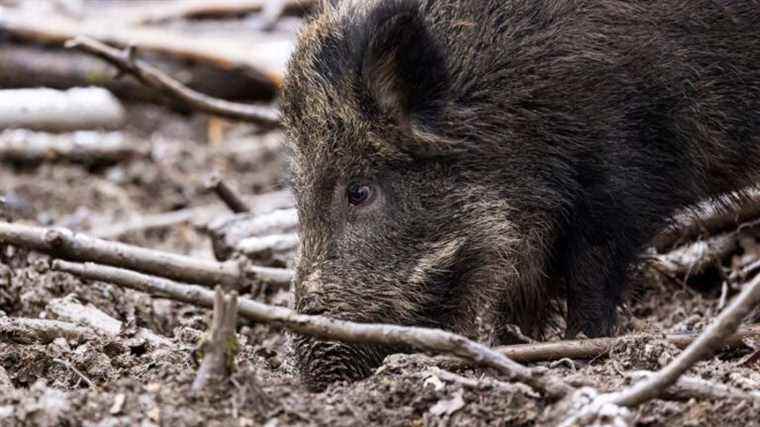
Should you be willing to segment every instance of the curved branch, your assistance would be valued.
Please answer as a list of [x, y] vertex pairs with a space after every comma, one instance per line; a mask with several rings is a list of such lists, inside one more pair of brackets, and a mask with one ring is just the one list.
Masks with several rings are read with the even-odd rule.
[[[257, 322], [279, 324], [294, 332], [324, 339], [353, 343], [365, 343], [395, 346], [407, 346], [437, 354], [452, 354], [475, 363], [495, 369], [507, 376], [510, 380], [524, 383], [552, 398], [561, 398], [574, 389], [562, 380], [541, 374], [512, 360], [487, 346], [450, 332], [428, 328], [378, 324], [355, 323], [318, 316], [303, 315], [287, 308], [268, 305], [249, 299], [240, 298], [239, 303], [239, 315]], [[53, 264], [53, 269], [93, 280], [104, 281], [154, 295], [168, 296], [176, 300], [210, 308], [214, 306], [214, 292], [197, 286], [183, 284], [126, 270], [88, 263], [80, 264], [57, 260]]]
[[146, 62], [135, 58], [135, 51], [133, 47], [123, 50], [116, 49], [89, 37], [79, 36], [66, 42], [65, 47], [70, 48], [76, 48], [96, 56], [110, 63], [123, 73], [132, 75], [145, 85], [158, 90], [173, 98], [183, 102], [195, 110], [227, 118], [249, 122], [267, 129], [277, 128], [280, 124], [280, 114], [277, 109], [267, 106], [261, 106], [232, 102], [211, 97], [191, 89], [182, 84]]

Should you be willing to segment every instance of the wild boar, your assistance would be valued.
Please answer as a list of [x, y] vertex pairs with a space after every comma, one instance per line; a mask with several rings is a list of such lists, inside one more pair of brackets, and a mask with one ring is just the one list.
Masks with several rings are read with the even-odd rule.
[[[296, 303], [298, 311], [355, 321], [438, 327], [474, 337], [490, 324], [489, 343], [509, 341], [507, 325], [516, 324], [527, 334], [540, 337], [557, 314], [564, 314], [567, 335], [603, 336], [615, 332], [616, 312], [630, 288], [629, 271], [642, 249], [678, 209], [755, 183], [760, 165], [760, 2], [717, 0], [392, 0], [327, 2], [302, 32], [288, 68], [282, 107], [292, 151], [292, 174], [301, 228], [296, 280]], [[298, 337], [295, 354], [306, 382], [316, 390], [335, 380], [363, 378], [393, 349], [374, 346], [353, 346]]]

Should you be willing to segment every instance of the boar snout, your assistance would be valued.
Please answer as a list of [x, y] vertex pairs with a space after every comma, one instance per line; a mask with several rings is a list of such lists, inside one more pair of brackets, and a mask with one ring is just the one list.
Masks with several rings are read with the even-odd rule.
[[[297, 335], [294, 342], [296, 361], [303, 380], [309, 389], [313, 391], [322, 391], [327, 385], [339, 381], [351, 381], [365, 378], [381, 363], [382, 359], [389, 351], [376, 346], [358, 345], [351, 345], [338, 342], [321, 340], [309, 336]], [[299, 283], [299, 288], [303, 291], [297, 299], [297, 311], [302, 314], [311, 315], [322, 315], [326, 317], [345, 318], [347, 313], [332, 313], [320, 292], [325, 288], [319, 279], [319, 272], [310, 275]]]
[[371, 346], [359, 346], [330, 341], [322, 341], [310, 337], [298, 336], [295, 341], [296, 359], [303, 381], [311, 391], [323, 391], [329, 384], [339, 381], [351, 381], [358, 380], [368, 377], [376, 367], [380, 365], [384, 353], [379, 348]]

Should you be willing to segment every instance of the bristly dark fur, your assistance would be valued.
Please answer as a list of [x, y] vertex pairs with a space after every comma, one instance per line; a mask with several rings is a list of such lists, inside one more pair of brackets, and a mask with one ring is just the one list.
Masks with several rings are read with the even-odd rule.
[[[567, 334], [606, 335], [614, 332], [616, 309], [624, 300], [629, 270], [638, 253], [676, 210], [757, 183], [760, 149], [760, 1], [694, 0], [391, 0], [355, 1], [331, 2], [304, 30], [289, 67], [283, 101], [284, 115], [293, 150], [293, 176], [302, 230], [297, 271], [296, 299], [298, 310], [353, 320], [436, 326], [475, 336], [479, 321], [492, 322], [494, 342], [507, 340], [503, 325], [515, 323], [527, 334], [539, 337], [562, 301], [566, 307]], [[296, 351], [307, 381], [317, 387], [339, 375], [337, 367], [320, 379], [327, 366], [358, 364], [346, 377], [356, 378], [391, 349], [349, 350], [299, 338]], [[345, 201], [346, 187], [355, 180], [375, 186], [380, 196], [368, 207], [354, 208]], [[363, 356], [345, 360], [352, 351]]]

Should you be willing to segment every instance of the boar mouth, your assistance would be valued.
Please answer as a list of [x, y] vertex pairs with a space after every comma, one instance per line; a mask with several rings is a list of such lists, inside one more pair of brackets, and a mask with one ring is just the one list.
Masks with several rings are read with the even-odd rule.
[[295, 343], [297, 365], [303, 380], [309, 390], [317, 392], [322, 391], [330, 384], [340, 381], [355, 381], [368, 377], [381, 362], [385, 355], [392, 353], [392, 349], [385, 347], [366, 345], [352, 345], [331, 341], [321, 341], [310, 337], [296, 336]]

